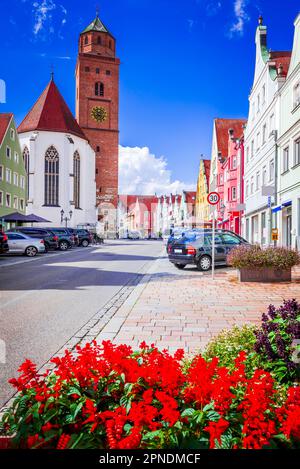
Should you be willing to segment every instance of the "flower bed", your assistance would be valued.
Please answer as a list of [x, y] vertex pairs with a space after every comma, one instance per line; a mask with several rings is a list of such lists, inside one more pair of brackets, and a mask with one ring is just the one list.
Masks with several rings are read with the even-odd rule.
[[268, 371], [257, 369], [249, 376], [245, 368], [246, 356], [244, 352], [239, 353], [231, 369], [219, 365], [218, 358], [206, 359], [199, 355], [190, 362], [185, 361], [183, 351], [179, 350], [173, 356], [165, 351], [161, 352], [153, 346], [148, 347], [144, 342], [136, 353], [126, 345], [116, 346], [109, 342], [104, 342], [101, 346], [93, 343], [77, 349], [76, 354], [66, 352], [65, 357], [53, 359], [56, 369], [40, 375], [33, 364], [28, 360], [21, 366], [19, 378], [11, 380], [11, 384], [19, 391], [12, 408], [7, 411], [2, 420], [2, 432], [13, 434], [13, 446], [20, 448], [50, 448], [65, 449], [96, 448], [124, 449], [147, 448], [247, 448], [252, 449], [285, 447], [295, 448], [300, 446], [300, 387], [290, 387], [283, 392], [277, 389], [275, 381]]
[[291, 270], [293, 266], [299, 264], [300, 260], [298, 252], [290, 249], [273, 247], [263, 248], [259, 246], [246, 246], [242, 245], [233, 249], [228, 256], [227, 260], [228, 264], [238, 269], [240, 281], [257, 282], [282, 282], [291, 281]]

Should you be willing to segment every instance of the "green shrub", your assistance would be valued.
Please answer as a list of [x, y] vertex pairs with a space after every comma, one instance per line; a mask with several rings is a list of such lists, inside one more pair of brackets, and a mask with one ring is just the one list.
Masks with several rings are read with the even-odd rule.
[[256, 328], [250, 325], [245, 325], [241, 327], [235, 326], [229, 330], [225, 330], [218, 334], [215, 338], [211, 340], [206, 349], [204, 355], [206, 359], [211, 359], [214, 357], [218, 357], [220, 366], [225, 366], [230, 368], [230, 369], [234, 367], [234, 360], [236, 359], [240, 352], [244, 351], [247, 355], [247, 360], [246, 365], [247, 371], [251, 372], [255, 368], [259, 366], [260, 360], [259, 356], [255, 353], [254, 348], [257, 339], [255, 334]]

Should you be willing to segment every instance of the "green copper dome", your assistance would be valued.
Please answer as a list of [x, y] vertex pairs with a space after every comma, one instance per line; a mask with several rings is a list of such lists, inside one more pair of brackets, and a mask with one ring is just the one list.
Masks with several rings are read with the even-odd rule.
[[87, 32], [94, 31], [108, 33], [110, 34], [109, 30], [107, 29], [98, 16], [96, 16], [96, 18], [92, 21], [82, 33], [82, 34]]

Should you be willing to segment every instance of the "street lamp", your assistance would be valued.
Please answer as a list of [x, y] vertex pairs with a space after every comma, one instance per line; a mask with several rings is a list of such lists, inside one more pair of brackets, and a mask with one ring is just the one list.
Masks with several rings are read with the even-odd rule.
[[65, 222], [67, 228], [68, 221], [71, 221], [73, 213], [73, 212], [71, 209], [69, 212], [69, 217], [65, 216], [64, 218], [64, 215], [65, 213], [63, 209], [62, 209], [60, 213], [61, 215], [61, 223]]

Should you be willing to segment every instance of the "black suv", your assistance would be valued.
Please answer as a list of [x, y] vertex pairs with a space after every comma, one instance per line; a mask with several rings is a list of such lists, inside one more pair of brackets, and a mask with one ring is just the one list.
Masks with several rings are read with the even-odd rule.
[[87, 230], [83, 229], [79, 229], [69, 228], [69, 229], [78, 239], [78, 245], [83, 247], [87, 247], [92, 243], [93, 239], [93, 235]]
[[7, 235], [2, 232], [0, 232], [0, 254], [3, 254], [9, 251], [8, 240], [8, 239]]
[[63, 227], [57, 228], [52, 228], [52, 227], [48, 229], [52, 232], [52, 233], [58, 237], [58, 248], [63, 251], [70, 249], [76, 245], [76, 238], [74, 234], [70, 232], [68, 228], [61, 228]]
[[[202, 230], [204, 231], [187, 232], [182, 238], [174, 240], [168, 247], [168, 253], [169, 261], [175, 265], [178, 269], [182, 269], [189, 264], [196, 265], [199, 271], [207, 271], [211, 269], [212, 263], [212, 230]], [[231, 231], [217, 230], [215, 236], [215, 265], [227, 265], [227, 256], [232, 249], [242, 244], [249, 244], [246, 240]]]
[[32, 238], [43, 239], [45, 244], [45, 247], [46, 251], [50, 250], [54, 250], [58, 248], [58, 236], [57, 236], [48, 229], [44, 228], [22, 227], [17, 227], [13, 230], [24, 234]]

